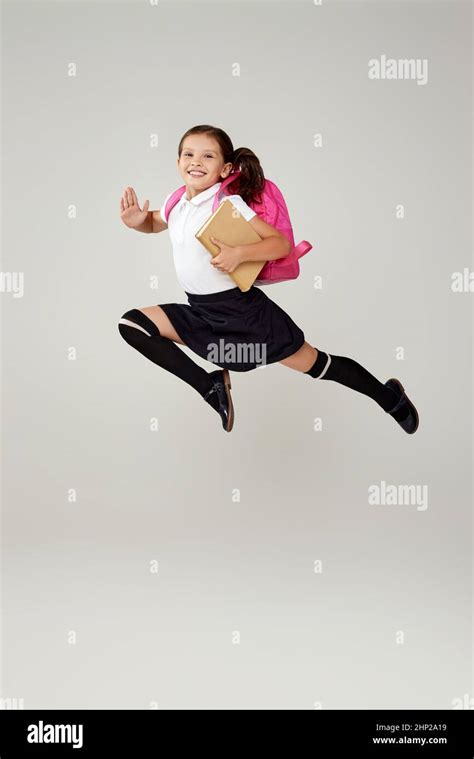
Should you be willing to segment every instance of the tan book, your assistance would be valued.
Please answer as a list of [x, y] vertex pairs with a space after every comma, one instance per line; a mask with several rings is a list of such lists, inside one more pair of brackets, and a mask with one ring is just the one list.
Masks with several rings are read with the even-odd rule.
[[[195, 236], [206, 248], [213, 257], [219, 254], [220, 248], [210, 241], [212, 236], [231, 246], [244, 245], [258, 242], [262, 239], [252, 226], [240, 213], [231, 201], [227, 199], [220, 204], [216, 210], [207, 220], [198, 231]], [[267, 261], [243, 262], [230, 274], [238, 287], [244, 292], [249, 290], [263, 267]]]

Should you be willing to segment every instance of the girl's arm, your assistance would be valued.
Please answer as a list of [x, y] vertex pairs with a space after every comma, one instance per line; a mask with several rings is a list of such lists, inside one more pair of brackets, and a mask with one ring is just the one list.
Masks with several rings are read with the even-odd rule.
[[163, 220], [160, 214], [160, 210], [159, 209], [155, 211], [151, 211], [151, 220], [152, 218], [151, 225], [152, 227], [151, 232], [156, 233], [161, 232], [168, 228], [168, 224]]
[[167, 223], [163, 221], [160, 214], [160, 209], [153, 211], [149, 211], [145, 220], [143, 223], [136, 227], [134, 227], [135, 231], [139, 231], [145, 233], [157, 233], [163, 231], [168, 228]]
[[287, 256], [291, 250], [291, 245], [288, 239], [275, 228], [268, 224], [260, 217], [256, 215], [249, 220], [250, 223], [262, 239], [260, 242], [244, 245], [236, 246], [241, 261], [266, 261], [273, 260]]

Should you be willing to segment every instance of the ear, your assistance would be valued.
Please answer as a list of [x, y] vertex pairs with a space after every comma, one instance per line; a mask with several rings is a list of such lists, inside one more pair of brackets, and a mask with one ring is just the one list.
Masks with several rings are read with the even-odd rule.
[[225, 164], [221, 172], [221, 176], [223, 179], [227, 177], [230, 173], [232, 169], [233, 165], [230, 161], [229, 163]]

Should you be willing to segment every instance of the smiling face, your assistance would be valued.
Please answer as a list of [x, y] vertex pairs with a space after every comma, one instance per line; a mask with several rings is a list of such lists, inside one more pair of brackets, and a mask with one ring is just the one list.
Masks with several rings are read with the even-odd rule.
[[186, 186], [186, 194], [189, 199], [224, 179], [232, 171], [232, 162], [225, 163], [219, 144], [211, 135], [204, 134], [191, 134], [184, 141], [181, 154], [177, 161], [178, 168]]

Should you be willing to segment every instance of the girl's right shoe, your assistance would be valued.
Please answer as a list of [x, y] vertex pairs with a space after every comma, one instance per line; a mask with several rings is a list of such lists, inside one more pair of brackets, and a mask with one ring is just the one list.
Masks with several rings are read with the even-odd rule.
[[393, 408], [386, 412], [392, 415], [405, 406], [408, 412], [409, 413], [400, 420], [394, 417], [398, 423], [408, 434], [412, 434], [418, 429], [419, 423], [419, 418], [417, 410], [406, 394], [400, 381], [395, 378], [391, 378], [384, 383], [386, 387], [388, 387], [392, 390], [399, 396], [399, 400]]
[[221, 417], [222, 423], [224, 430], [231, 432], [234, 421], [234, 409], [230, 391], [231, 387], [229, 372], [227, 369], [223, 369], [210, 372], [213, 382], [211, 389], [205, 394], [204, 399], [209, 403], [209, 397], [216, 392], [218, 404], [217, 410]]

